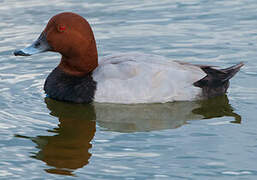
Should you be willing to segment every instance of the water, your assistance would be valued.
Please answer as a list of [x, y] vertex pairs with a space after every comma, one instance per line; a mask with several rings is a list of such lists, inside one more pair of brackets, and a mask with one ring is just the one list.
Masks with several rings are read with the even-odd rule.
[[[257, 0], [185, 0], [117, 1], [88, 1], [54, 0], [50, 2], [37, 0], [0, 0], [0, 161], [0, 179], [164, 179], [256, 179], [257, 175], [256, 153], [257, 153], [256, 128], [257, 86], [256, 82], [257, 68]], [[182, 102], [162, 104], [136, 105], [115, 105], [109, 104], [75, 105], [54, 101], [46, 98], [42, 89], [44, 80], [52, 69], [58, 64], [60, 56], [54, 53], [48, 53], [27, 57], [16, 57], [12, 55], [13, 50], [31, 44], [38, 36], [51, 16], [63, 11], [73, 11], [87, 18], [95, 33], [100, 58], [111, 53], [135, 51], [162, 55], [176, 60], [204, 64], [218, 65], [225, 67], [244, 60], [246, 65], [233, 80], [227, 96], [200, 102]]]

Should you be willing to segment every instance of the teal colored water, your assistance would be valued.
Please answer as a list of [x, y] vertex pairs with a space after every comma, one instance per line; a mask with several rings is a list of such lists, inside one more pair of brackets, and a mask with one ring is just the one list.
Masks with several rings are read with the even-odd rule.
[[[257, 0], [186, 0], [110, 1], [55, 0], [51, 1], [29, 0], [0, 0], [0, 179], [128, 179], [161, 179], [204, 179], [257, 179], [257, 173], [257, 121], [256, 117], [257, 97]], [[98, 46], [99, 58], [112, 53], [137, 51], [138, 52], [158, 54], [175, 60], [226, 67], [241, 61], [245, 61], [245, 66], [232, 80], [227, 96], [199, 102], [181, 102], [161, 104], [127, 105], [99, 104], [87, 105], [77, 105], [59, 102], [46, 98], [43, 89], [44, 80], [52, 69], [59, 63], [60, 55], [53, 53], [40, 54], [30, 57], [16, 57], [12, 55], [13, 51], [30, 44], [37, 38], [49, 19], [54, 15], [64, 11], [73, 11], [88, 19], [93, 28]]]

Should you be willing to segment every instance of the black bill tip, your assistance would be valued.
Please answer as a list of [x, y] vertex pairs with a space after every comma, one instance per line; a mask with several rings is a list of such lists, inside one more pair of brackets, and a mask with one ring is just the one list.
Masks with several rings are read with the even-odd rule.
[[16, 56], [29, 56], [31, 55], [24, 52], [21, 50], [15, 50], [13, 54]]

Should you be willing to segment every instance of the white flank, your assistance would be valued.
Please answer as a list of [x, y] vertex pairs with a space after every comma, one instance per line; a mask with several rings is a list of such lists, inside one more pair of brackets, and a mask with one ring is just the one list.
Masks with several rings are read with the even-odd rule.
[[201, 89], [193, 86], [193, 83], [199, 80], [205, 76], [205, 74], [199, 67], [188, 64], [183, 64], [183, 65], [165, 58], [161, 56], [144, 54], [135, 53], [131, 54], [119, 54], [102, 58], [97, 69], [93, 73], [93, 77], [97, 84], [97, 88], [95, 96], [95, 102], [121, 103], [125, 104], [140, 103], [162, 103], [176, 101], [188, 101], [195, 100], [201, 94]]

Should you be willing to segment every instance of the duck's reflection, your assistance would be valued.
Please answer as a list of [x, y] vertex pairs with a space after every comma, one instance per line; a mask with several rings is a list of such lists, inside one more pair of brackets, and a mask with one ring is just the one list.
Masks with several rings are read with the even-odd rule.
[[47, 98], [45, 100], [47, 107], [50, 111], [50, 115], [58, 117], [60, 123], [56, 129], [48, 130], [57, 134], [50, 136], [40, 136], [29, 138], [38, 145], [36, 146], [39, 150], [33, 157], [43, 161], [52, 168], [45, 170], [50, 173], [56, 173], [66, 175], [72, 175], [72, 171], [87, 165], [91, 156], [89, 149], [92, 147], [90, 142], [94, 136], [97, 122], [100, 127], [108, 131], [129, 132], [149, 131], [167, 129], [171, 129], [179, 127], [191, 120], [208, 119], [217, 117], [230, 116], [236, 119], [232, 122], [241, 123], [241, 118], [239, 114], [234, 113], [226, 95], [212, 99], [196, 102], [181, 102], [161, 104], [120, 105], [110, 104], [100, 104], [96, 103], [92, 105], [79, 105], [60, 102]]
[[241, 121], [241, 116], [233, 112], [233, 109], [229, 103], [227, 96], [221, 96], [215, 98], [201, 101], [189, 102], [179, 102], [160, 104], [148, 104], [132, 105], [100, 104], [95, 104], [96, 118], [97, 116], [96, 122], [103, 128], [107, 130], [113, 131], [124, 132], [133, 132], [148, 131], [168, 129], [172, 129], [177, 128], [187, 123], [187, 121], [192, 120], [209, 119], [218, 117], [229, 116], [234, 117], [235, 120], [231, 122], [240, 123]]
[[233, 108], [232, 107], [229, 103], [229, 101], [226, 95], [222, 96], [206, 100], [202, 101], [199, 101], [200, 107], [193, 110], [192, 109], [192, 113], [202, 115], [203, 117], [203, 119], [208, 119], [226, 116], [234, 117], [234, 120], [229, 122], [233, 123], [237, 123], [240, 124], [241, 122], [241, 116], [233, 112]]
[[74, 170], [82, 167], [88, 164], [91, 154], [89, 150], [92, 146], [90, 142], [93, 138], [96, 130], [95, 115], [94, 106], [90, 105], [73, 105], [66, 103], [62, 103], [46, 98], [45, 101], [50, 112], [51, 110], [50, 115], [58, 117], [59, 121], [58, 127], [54, 129], [48, 131], [56, 133], [52, 136], [38, 136], [35, 138], [30, 138], [33, 142], [37, 144], [38, 153], [31, 157], [44, 161], [48, 165], [54, 167], [46, 170], [47, 172], [52, 173], [66, 175], [73, 175], [72, 172]]

